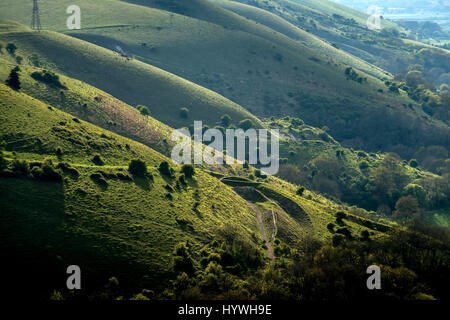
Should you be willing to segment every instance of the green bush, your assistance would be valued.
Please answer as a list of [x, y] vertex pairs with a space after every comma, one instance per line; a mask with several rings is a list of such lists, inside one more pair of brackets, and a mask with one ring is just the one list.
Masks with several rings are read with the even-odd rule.
[[222, 126], [226, 128], [230, 125], [232, 120], [230, 116], [226, 114], [224, 115], [220, 118]]
[[4, 157], [3, 153], [4, 152], [0, 150], [0, 171], [5, 169], [6, 167], [7, 169], [8, 162]]
[[330, 222], [327, 226], [327, 229], [330, 231], [334, 231], [335, 224], [331, 223]]
[[361, 151], [360, 151], [357, 153], [358, 157], [366, 158], [367, 156], [367, 154]]
[[23, 174], [27, 174], [29, 169], [29, 166], [27, 161], [25, 160], [14, 159], [12, 163], [12, 169], [15, 173], [16, 172]]
[[99, 166], [103, 166], [104, 165], [104, 161], [103, 160], [99, 154], [97, 154], [92, 158], [92, 162], [97, 165]]
[[172, 177], [172, 171], [170, 166], [168, 162], [166, 161], [162, 161], [164, 162], [161, 162], [158, 169], [162, 175], [170, 177]]
[[250, 119], [245, 119], [241, 121], [240, 121], [238, 126], [240, 126], [238, 127], [244, 130], [247, 130], [253, 128], [254, 126], [254, 124], [252, 120]]
[[128, 174], [124, 174], [119, 172], [120, 173], [116, 173], [118, 174], [116, 175], [119, 180], [126, 181], [131, 181], [132, 179]]
[[302, 196], [303, 196], [305, 189], [306, 188], [302, 186], [298, 188], [296, 192], [297, 195]]
[[21, 87], [21, 83], [20, 81], [18, 71], [19, 73], [20, 69], [18, 66], [11, 70], [7, 80], [5, 81], [6, 85], [7, 85], [14, 90], [19, 90]]
[[335, 234], [332, 238], [332, 243], [334, 247], [336, 247], [340, 245], [345, 242], [346, 238], [344, 235], [340, 234]]
[[193, 165], [189, 164], [184, 164], [181, 169], [181, 171], [184, 175], [185, 177], [189, 179], [193, 177], [195, 174], [195, 169]]
[[48, 163], [44, 163], [44, 164], [42, 168], [42, 174], [41, 179], [52, 182], [59, 182], [63, 179], [62, 178], [61, 174], [57, 171], [55, 169], [52, 164]]
[[185, 108], [181, 108], [179, 114], [182, 119], [188, 119], [189, 117], [189, 109], [184, 107]]
[[417, 168], [418, 166], [418, 161], [415, 159], [411, 159], [409, 162], [409, 166], [413, 168]]
[[93, 173], [95, 174], [91, 174], [90, 177], [93, 181], [100, 185], [105, 186], [109, 185], [102, 175], [98, 173]]
[[51, 159], [46, 159], [41, 163], [34, 163], [30, 164], [31, 170], [31, 175], [34, 179], [43, 181], [54, 182], [58, 182], [62, 181], [62, 176], [59, 170], [56, 170], [53, 165], [53, 163]]
[[8, 43], [6, 46], [6, 48], [7, 52], [11, 55], [15, 55], [16, 49], [17, 51], [17, 46], [13, 43]]
[[369, 166], [368, 162], [364, 160], [359, 163], [359, 168], [362, 170], [364, 170], [368, 168]]
[[346, 213], [342, 211], [338, 211], [337, 213], [336, 211], [336, 218], [340, 220], [347, 218], [347, 214]]
[[182, 184], [180, 185], [185, 185], [187, 184], [186, 181], [184, 173], [183, 175], [180, 175], [179, 179], [178, 177], [178, 181]]
[[268, 177], [265, 174], [264, 175], [260, 169], [255, 169], [254, 173], [255, 177], [261, 178], [264, 179]]
[[131, 160], [128, 167], [128, 171], [132, 174], [134, 175], [143, 177], [144, 176], [147, 174], [147, 166], [145, 162], [139, 159], [135, 159]]
[[55, 154], [59, 157], [61, 157], [63, 154], [62, 148], [61, 147], [57, 147], [55, 151]]
[[141, 114], [146, 116], [150, 115], [150, 111], [148, 107], [143, 105], [137, 105], [137, 110], [139, 110]]
[[64, 89], [66, 89], [66, 88], [60, 81], [59, 76], [54, 73], [54, 72], [48, 70], [44, 70], [40, 72], [37, 71], [32, 73], [31, 77], [36, 80], [47, 84], [53, 86]]
[[[79, 176], [79, 173], [76, 169], [71, 167], [70, 164], [69, 164], [65, 162], [61, 162], [54, 168], [62, 170], [65, 174], [69, 174], [73, 176]], [[30, 164], [30, 169], [31, 167], [31, 162]]]

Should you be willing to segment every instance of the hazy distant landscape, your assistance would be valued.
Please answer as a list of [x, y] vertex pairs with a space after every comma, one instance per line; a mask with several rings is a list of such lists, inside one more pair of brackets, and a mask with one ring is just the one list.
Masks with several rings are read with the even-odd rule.
[[368, 8], [375, 5], [383, 8], [383, 16], [388, 19], [393, 20], [424, 21], [430, 21], [439, 24], [444, 30], [449, 31], [450, 29], [450, 5], [449, 1], [441, 0], [443, 1], [400, 1], [366, 0], [359, 1], [357, 0], [332, 0], [335, 2], [367, 13]]

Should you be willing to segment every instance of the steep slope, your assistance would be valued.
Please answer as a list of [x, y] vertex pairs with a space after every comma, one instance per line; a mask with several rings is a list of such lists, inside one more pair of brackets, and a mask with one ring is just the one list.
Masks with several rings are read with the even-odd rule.
[[[31, 74], [42, 74], [43, 70], [39, 68], [22, 65], [20, 74], [21, 92], [81, 119], [94, 124], [100, 127], [144, 144], [165, 155], [170, 157], [170, 152], [175, 142], [170, 140], [173, 129], [150, 116], [141, 114], [137, 109], [132, 107], [104, 92], [83, 82], [55, 73], [64, 88], [48, 83], [34, 79]], [[0, 58], [0, 82], [4, 82], [15, 65]]]
[[[247, 250], [253, 250], [252, 257], [261, 254], [259, 230], [254, 209], [229, 187], [200, 169], [186, 184], [179, 184], [179, 168], [174, 165], [174, 179], [163, 175], [155, 168], [166, 158], [148, 147], [92, 125], [4, 85], [0, 85], [0, 127], [7, 152], [2, 152], [9, 163], [5, 166], [3, 156], [0, 167], [1, 249], [2, 271], [14, 276], [4, 281], [4, 286], [11, 294], [22, 289], [22, 278], [16, 276], [27, 270], [30, 277], [23, 280], [32, 285], [22, 297], [49, 298], [52, 289], [64, 287], [67, 265], [76, 264], [82, 268], [84, 288], [88, 293], [102, 286], [113, 276], [119, 279], [124, 295], [146, 288], [161, 290], [168, 286], [168, 280], [173, 276], [172, 269], [173, 247], [181, 241], [188, 241], [190, 246], [198, 250], [213, 240], [229, 239], [245, 245]], [[273, 210], [276, 217], [277, 236], [293, 246], [308, 232], [328, 242], [332, 235], [325, 227], [335, 219], [334, 213], [340, 206], [315, 195], [311, 200], [292, 195], [293, 186], [274, 178], [266, 183], [241, 179], [240, 183], [251, 183], [266, 196], [263, 200], [253, 200], [263, 210], [266, 225], [273, 233], [274, 225], [267, 222], [267, 210]], [[372, 228], [373, 237], [383, 236], [376, 223], [356, 217], [347, 223], [347, 228], [356, 235], [367, 228]], [[130, 158], [141, 158], [148, 164], [148, 175], [142, 176], [129, 174], [127, 166]], [[98, 152], [104, 164], [95, 164], [94, 157]], [[57, 168], [56, 173], [60, 180], [48, 172]]]
[[[414, 150], [422, 145], [431, 144], [448, 146], [448, 128], [438, 122], [428, 118], [416, 104], [403, 94], [390, 93], [383, 83], [360, 72], [346, 74], [346, 66], [338, 64], [309, 49], [300, 43], [270, 29], [209, 3], [207, 7], [215, 10], [206, 19], [231, 21], [236, 27], [214, 24], [154, 9], [136, 6], [121, 2], [128, 8], [141, 8], [142, 12], [151, 12], [159, 17], [142, 24], [128, 25], [130, 17], [117, 16], [117, 24], [104, 27], [100, 18], [96, 20], [98, 27], [68, 32], [72, 35], [113, 49], [117, 46], [141, 60], [155, 65], [215, 91], [246, 107], [250, 112], [262, 117], [291, 115], [301, 117], [310, 124], [317, 127], [328, 126], [332, 135], [346, 145], [372, 151], [389, 150], [398, 145], [404, 145]], [[149, 104], [142, 99], [138, 102], [135, 96], [143, 96], [142, 91], [148, 92], [140, 80], [124, 93], [125, 85], [118, 88], [103, 86], [98, 82], [98, 87], [131, 104]], [[216, 123], [221, 116], [229, 111], [195, 112], [191, 119], [201, 119], [209, 115], [208, 124]], [[174, 115], [160, 115], [156, 112], [152, 115], [159, 120], [176, 127], [189, 124]], [[182, 4], [198, 15], [202, 14], [205, 2], [193, 1]], [[84, 71], [83, 78], [75, 73], [70, 75], [95, 85]], [[402, 135], [397, 135], [387, 124], [393, 122]], [[235, 122], [250, 115], [234, 116], [230, 114]], [[374, 115], [381, 120], [379, 124], [374, 124]], [[127, 61], [127, 67], [139, 62]], [[158, 109], [164, 113], [173, 108]], [[145, 99], [158, 100], [153, 95]], [[173, 100], [176, 94], [166, 98]]]
[[[162, 70], [135, 60], [129, 60], [112, 51], [53, 32], [47, 32], [35, 33], [16, 24], [3, 23], [1, 27], [0, 41], [6, 43], [13, 42], [20, 48], [16, 54], [25, 56], [35, 64], [49, 67], [62, 73], [85, 82], [99, 88], [132, 105], [142, 104], [148, 106], [152, 110], [155, 118], [176, 128], [193, 124], [193, 120], [202, 120], [209, 125], [215, 125], [225, 113], [230, 115], [235, 123], [247, 118], [252, 119], [255, 124], [259, 124], [258, 120], [240, 106], [213, 92]], [[179, 110], [183, 107], [187, 107], [190, 112], [188, 119], [182, 118]], [[38, 62], [33, 58], [38, 56]]]
[[[449, 71], [439, 56], [448, 54], [448, 50], [433, 48], [423, 43], [416, 41], [416, 36], [413, 30], [404, 29], [392, 21], [381, 19], [381, 25], [382, 29], [378, 31], [372, 31], [367, 28], [368, 15], [328, 1], [276, 0], [263, 1], [259, 0], [240, 0], [238, 1], [269, 11], [278, 16], [330, 43], [342, 50], [392, 73], [406, 72], [410, 65], [426, 63], [425, 69], [433, 70], [433, 77], [427, 80], [438, 86], [442, 83], [448, 82], [446, 75]], [[424, 59], [424, 48], [428, 56], [436, 56], [431, 59]]]
[[363, 71], [368, 74], [372, 75], [379, 78], [390, 76], [386, 71], [376, 67], [339, 49], [290, 23], [278, 16], [270, 12], [253, 6], [242, 4], [238, 2], [223, 0], [212, 0], [217, 4], [224, 8], [268, 27], [295, 40], [299, 40], [300, 41], [310, 48], [330, 58]]
[[[109, 47], [118, 43], [144, 61], [151, 62], [158, 61], [158, 66], [211, 89], [239, 103], [255, 114], [261, 117], [290, 115], [299, 116], [312, 125], [320, 127], [327, 124], [333, 136], [346, 145], [373, 151], [383, 150], [388, 151], [399, 145], [414, 149], [427, 143], [448, 146], [448, 128], [437, 121], [428, 118], [416, 103], [402, 94], [391, 93], [385, 85], [358, 71], [352, 81], [346, 74], [346, 66], [338, 65], [300, 45], [297, 41], [289, 40], [280, 34], [244, 20], [238, 16], [216, 10], [212, 14], [215, 21], [224, 21], [227, 16], [234, 25], [222, 24], [223, 29], [197, 22], [180, 30], [176, 15], [162, 27], [146, 26], [139, 28], [109, 28], [71, 32], [74, 36]], [[202, 2], [193, 1], [182, 5], [193, 11], [191, 15], [204, 20], [213, 19], [209, 17], [197, 17], [204, 12]], [[414, 141], [402, 138], [384, 124], [392, 123]], [[374, 115], [383, 120], [379, 125], [374, 125]], [[401, 155], [407, 157], [413, 153], [405, 153]], [[389, 135], [386, 139], [380, 138]]]
[[[22, 270], [24, 261], [33, 266], [32, 277], [36, 282], [26, 294], [30, 294], [61, 285], [66, 282], [57, 283], [65, 273], [65, 268], [71, 264], [80, 264], [90, 287], [106, 282], [109, 277], [115, 276], [122, 280], [125, 287], [131, 286], [140, 287], [165, 286], [167, 278], [170, 273], [173, 247], [180, 241], [189, 240], [193, 246], [200, 247], [214, 239], [220, 239], [225, 224], [232, 224], [239, 234], [233, 235], [251, 244], [250, 234], [258, 231], [254, 212], [243, 199], [216, 179], [200, 171], [183, 186], [177, 182], [179, 168], [175, 167], [174, 179], [163, 176], [155, 167], [166, 158], [148, 147], [86, 123], [22, 93], [13, 91], [4, 85], [0, 85], [0, 125], [3, 139], [6, 143], [6, 158], [32, 161], [34, 169], [25, 174], [26, 167], [20, 167], [22, 171], [17, 171], [19, 163], [11, 162], [11, 171], [2, 169], [0, 188], [2, 249], [1, 254], [4, 268], [15, 274]], [[49, 163], [51, 157], [54, 167], [59, 162], [66, 163], [61, 168], [63, 181], [48, 182], [38, 174], [39, 167]], [[134, 157], [146, 161], [151, 177], [132, 176], [127, 170], [128, 161]], [[95, 153], [99, 153], [105, 165], [95, 165], [92, 160]]]

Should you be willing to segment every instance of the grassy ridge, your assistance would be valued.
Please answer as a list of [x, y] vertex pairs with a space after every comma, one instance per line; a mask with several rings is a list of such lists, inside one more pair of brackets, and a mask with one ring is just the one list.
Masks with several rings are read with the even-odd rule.
[[[2, 256], [11, 258], [11, 263], [20, 258], [22, 262], [28, 259], [39, 266], [36, 255], [43, 249], [45, 253], [43, 261], [50, 273], [61, 274], [61, 265], [76, 261], [82, 262], [88, 278], [103, 282], [113, 275], [123, 279], [125, 286], [133, 284], [138, 287], [163, 285], [171, 269], [171, 258], [174, 245], [182, 240], [188, 240], [197, 248], [219, 237], [226, 224], [233, 224], [243, 238], [250, 242], [250, 233], [257, 233], [253, 210], [236, 193], [208, 174], [198, 171], [193, 180], [189, 180], [187, 185], [179, 189], [175, 185], [175, 180], [162, 176], [155, 167], [167, 158], [141, 144], [86, 123], [24, 94], [13, 91], [4, 85], [0, 85], [2, 138], [6, 141], [6, 157], [38, 161], [51, 157], [54, 163], [61, 161], [67, 162], [78, 174], [65, 174], [62, 182], [47, 182], [24, 178], [1, 178], [1, 223], [2, 235], [6, 240], [1, 244], [12, 250], [2, 250]], [[130, 158], [140, 158], [146, 161], [153, 179], [134, 177], [131, 181], [118, 178], [120, 173], [127, 176], [127, 165]], [[97, 166], [90, 161], [95, 153], [100, 153], [105, 165]], [[100, 174], [105, 177], [106, 183], [98, 184], [91, 174]], [[37, 277], [43, 277], [48, 280], [43, 269], [37, 268]], [[54, 155], [57, 147], [62, 148], [62, 155]], [[175, 191], [168, 191], [169, 184]], [[42, 199], [48, 199], [44, 205]]]
[[[173, 129], [155, 119], [150, 116], [143, 115], [136, 109], [130, 106], [102, 91], [83, 82], [58, 74], [60, 81], [66, 88], [62, 89], [50, 84], [51, 85], [32, 79], [31, 74], [37, 72], [42, 72], [42, 69], [34, 67], [21, 66], [20, 79], [22, 92], [72, 115], [103, 128], [142, 143], [167, 156], [170, 156], [170, 148], [175, 143], [170, 140], [170, 136]], [[15, 66], [7, 61], [0, 59], [0, 78], [2, 82], [7, 79], [9, 72]]]
[[295, 40], [299, 40], [300, 41], [310, 48], [330, 58], [353, 67], [373, 76], [380, 78], [388, 77], [390, 75], [385, 71], [332, 46], [332, 45], [309, 33], [304, 30], [299, 28], [278, 16], [268, 11], [248, 5], [232, 1], [216, 0], [214, 1], [224, 8], [268, 27]]
[[[347, 145], [372, 151], [389, 150], [401, 143], [414, 150], [425, 144], [448, 146], [448, 128], [437, 121], [431, 119], [411, 100], [403, 93], [391, 93], [383, 83], [358, 71], [357, 76], [361, 83], [351, 80], [345, 73], [346, 66], [318, 54], [300, 43], [273, 30], [239, 16], [212, 4], [199, 1], [183, 3], [183, 14], [195, 17], [195, 19], [154, 9], [132, 5], [122, 2], [118, 3], [161, 18], [130, 25], [129, 18], [116, 13], [116, 25], [103, 24], [102, 19], [97, 19], [97, 27], [69, 32], [74, 36], [96, 43], [111, 49], [118, 45], [141, 60], [155, 65], [212, 90], [244, 106], [252, 113], [262, 117], [291, 115], [299, 116], [313, 126], [321, 127], [327, 125], [335, 138]], [[185, 106], [193, 109], [191, 119], [205, 119], [209, 125], [217, 123], [221, 115], [228, 113], [235, 122], [251, 116], [236, 105], [200, 87], [185, 86], [174, 86], [173, 79], [159, 69], [152, 74], [158, 77], [157, 81], [151, 81], [138, 70], [152, 68], [135, 61], [120, 61], [113, 67], [103, 55], [107, 51], [95, 52], [98, 47], [92, 47], [91, 63], [83, 64], [83, 71], [70, 69], [64, 56], [74, 51], [72, 47], [82, 43], [76, 41], [71, 44], [69, 38], [59, 37], [68, 53], [59, 46], [40, 51], [35, 41], [31, 52], [36, 50], [45, 56], [64, 73], [94, 85], [99, 88], [130, 104], [148, 104], [154, 111], [154, 117], [174, 127], [183, 126], [193, 122], [181, 120], [178, 114], [179, 108]], [[56, 34], [42, 33], [31, 38], [38, 39], [46, 34], [55, 39]], [[402, 139], [395, 131], [405, 132], [407, 139]], [[75, 57], [90, 56], [86, 50]], [[162, 92], [173, 92], [176, 87], [175, 93], [161, 97]], [[26, 39], [24, 46], [30, 46], [30, 39]], [[111, 81], [119, 75], [121, 82]], [[96, 73], [88, 72], [95, 69], [103, 70]], [[56, 58], [51, 51], [59, 51]], [[204, 22], [213, 18], [215, 23]], [[374, 117], [382, 120], [375, 124]], [[392, 131], [391, 122], [397, 127]], [[146, 1], [140, 4], [153, 5]], [[139, 68], [129, 67], [138, 64]], [[200, 91], [204, 93], [199, 100]]]
[[[220, 116], [226, 113], [230, 115], [236, 123], [245, 118], [250, 118], [258, 124], [258, 120], [240, 106], [213, 92], [159, 69], [135, 60], [130, 61], [111, 51], [53, 32], [47, 32], [35, 33], [12, 23], [3, 23], [2, 30], [7, 31], [0, 34], [0, 40], [5, 43], [14, 42], [20, 48], [17, 53], [29, 58], [34, 54], [38, 56], [43, 65], [80, 80], [99, 88], [132, 105], [142, 104], [150, 107], [155, 118], [175, 127], [186, 126], [192, 124], [193, 120], [204, 120], [206, 124], [213, 125], [220, 120]], [[182, 119], [179, 115], [179, 109], [186, 106], [190, 111], [190, 119]], [[168, 96], [166, 92], [172, 92]]]

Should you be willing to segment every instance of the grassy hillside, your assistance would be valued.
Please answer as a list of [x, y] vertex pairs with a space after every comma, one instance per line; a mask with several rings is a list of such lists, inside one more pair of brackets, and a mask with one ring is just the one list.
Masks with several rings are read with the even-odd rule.
[[[169, 157], [174, 144], [169, 137], [173, 129], [148, 116], [140, 114], [138, 110], [118, 100], [104, 92], [77, 80], [58, 75], [62, 88], [55, 85], [36, 80], [31, 76], [44, 71], [35, 67], [22, 66], [20, 74], [21, 91], [33, 97], [81, 119], [144, 144]], [[357, 152], [344, 148], [322, 130], [304, 124], [298, 127], [291, 127], [291, 119], [266, 122], [266, 126], [281, 130], [282, 136], [280, 152], [282, 162], [281, 177], [287, 180], [347, 201], [351, 204], [368, 207], [368, 203], [362, 203], [360, 199], [355, 198], [355, 191], [351, 199], [344, 190], [348, 180], [340, 180], [343, 175], [350, 175], [354, 181], [363, 181], [368, 173], [358, 167], [361, 161], [366, 161], [370, 167], [378, 167], [383, 157], [379, 156], [362, 158]], [[335, 154], [342, 151], [347, 156], [340, 158], [341, 174], [333, 177], [326, 183], [320, 183], [321, 175], [309, 178], [315, 170], [326, 171], [322, 166], [325, 158], [328, 162], [337, 161]], [[210, 169], [232, 175], [248, 175], [238, 166], [215, 166]], [[4, 60], [0, 60], [0, 79], [5, 80], [14, 65], [8, 63]], [[294, 174], [287, 172], [290, 164], [304, 170], [303, 174]], [[409, 170], [408, 175], [412, 182], [420, 174], [417, 170]]]
[[[258, 120], [240, 106], [213, 92], [159, 69], [135, 60], [128, 60], [109, 50], [53, 32], [46, 32], [36, 33], [13, 23], [3, 23], [0, 39], [5, 45], [10, 42], [15, 43], [18, 48], [17, 54], [25, 57], [29, 62], [42, 67], [48, 67], [74, 78], [81, 80], [103, 90], [132, 105], [142, 104], [149, 107], [154, 117], [167, 124], [177, 128], [193, 124], [193, 120], [203, 120], [206, 124], [213, 125], [220, 121], [220, 117], [224, 114], [229, 114], [235, 123], [247, 118], [253, 119], [254, 123], [259, 124]], [[180, 110], [183, 106], [190, 110], [187, 120], [180, 116]]]
[[[30, 260], [36, 265], [37, 278], [44, 276], [40, 281], [50, 281], [45, 287], [52, 286], [57, 279], [48, 279], [43, 272], [44, 264], [49, 273], [62, 274], [65, 270], [58, 269], [61, 265], [79, 262], [86, 272], [87, 278], [97, 284], [106, 281], [111, 275], [123, 279], [124, 285], [151, 286], [164, 285], [171, 268], [172, 249], [179, 241], [188, 240], [197, 248], [214, 239], [219, 239], [225, 224], [233, 224], [245, 241], [250, 241], [250, 234], [257, 231], [253, 210], [233, 191], [208, 174], [198, 171], [193, 180], [188, 180], [185, 186], [177, 187], [175, 183], [179, 173], [172, 179], [162, 176], [155, 166], [168, 159], [143, 145], [86, 123], [22, 93], [14, 92], [4, 85], [0, 85], [2, 138], [6, 143], [6, 158], [40, 162], [51, 157], [54, 166], [60, 162], [68, 163], [63, 169], [63, 180], [59, 182], [48, 182], [38, 179], [32, 170], [29, 179], [12, 173], [1, 176], [1, 230], [6, 242], [2, 242], [2, 257], [12, 259], [12, 267], [22, 253], [22, 261]], [[152, 178], [133, 176], [127, 172], [129, 159], [142, 158], [147, 164]], [[100, 153], [104, 165], [95, 165], [92, 160], [95, 153]], [[41, 251], [45, 255], [40, 264], [36, 259]], [[48, 199], [44, 205], [41, 199]]]
[[[311, 16], [306, 23], [313, 27], [319, 20], [329, 27], [329, 17], [354, 27], [363, 21], [365, 16], [326, 1], [264, 1], [267, 11], [240, 4], [207, 0], [41, 1], [42, 20], [52, 31], [35, 32], [14, 21], [0, 20], [0, 255], [3, 292], [12, 299], [40, 300], [277, 300], [448, 299], [449, 233], [424, 223], [448, 226], [450, 192], [449, 127], [430, 116], [421, 100], [427, 94], [400, 81], [382, 81], [344, 63], [359, 63], [361, 69], [380, 71], [310, 35], [280, 13], [293, 17], [290, 5]], [[280, 129], [280, 165], [279, 176], [268, 176], [248, 163], [216, 167], [176, 165], [168, 157], [174, 144], [169, 139], [172, 128], [191, 127], [195, 119], [222, 130], [238, 125], [245, 119], [253, 120], [253, 126]], [[0, 16], [26, 23], [25, 0], [5, 1]], [[82, 11], [82, 30], [65, 31], [66, 6], [79, 4]], [[367, 266], [376, 264], [382, 269], [382, 290], [366, 290]], [[75, 264], [81, 267], [82, 290], [68, 290], [66, 267]], [[418, 158], [407, 161], [392, 153], [370, 153], [362, 150], [393, 150]]]
[[[442, 66], [443, 59], [436, 59], [430, 63], [430, 59], [423, 59], [422, 49], [431, 49], [427, 44], [416, 41], [415, 31], [406, 29], [388, 20], [381, 20], [382, 31], [372, 31], [367, 28], [367, 14], [328, 1], [276, 0], [278, 1], [240, 0], [239, 2], [247, 3], [260, 8], [267, 10], [299, 27], [332, 44], [340, 49], [392, 73], [406, 72], [410, 65], [427, 63], [426, 69], [434, 69], [434, 74], [427, 79], [438, 86], [442, 83], [449, 83], [446, 75], [450, 70]], [[438, 56], [444, 54], [447, 50], [432, 47], [431, 54]]]
[[[418, 145], [431, 144], [447, 145], [448, 139], [448, 128], [437, 121], [431, 120], [416, 104], [403, 93], [391, 93], [388, 87], [359, 71], [354, 74], [353, 81], [346, 75], [346, 66], [337, 64], [323, 57], [294, 41], [259, 24], [252, 23], [238, 16], [214, 9], [214, 21], [233, 21], [235, 28], [225, 24], [218, 25], [205, 24], [196, 19], [188, 28], [177, 27], [186, 23], [176, 15], [162, 27], [147, 26], [122, 28], [103, 28], [70, 32], [75, 36], [109, 48], [118, 43], [128, 52], [132, 52], [140, 59], [149, 63], [155, 63], [162, 68], [209, 88], [239, 103], [256, 115], [264, 117], [290, 115], [299, 116], [312, 125], [320, 127], [326, 125], [331, 129], [331, 134], [346, 145], [373, 151], [384, 150], [393, 150], [394, 146], [405, 145], [413, 151]], [[400, 138], [382, 124], [393, 122], [400, 131], [413, 135], [415, 142]], [[195, 17], [201, 20], [211, 19], [198, 17], [203, 11], [201, 4], [196, 2], [190, 2], [184, 6], [195, 11]], [[374, 125], [374, 115], [383, 120], [380, 127]], [[412, 154], [405, 151], [402, 155], [407, 157]], [[191, 57], [187, 61], [181, 57]]]
[[[21, 91], [34, 98], [57, 108], [74, 116], [108, 130], [142, 143], [167, 156], [170, 156], [171, 146], [175, 145], [170, 138], [171, 133], [173, 129], [153, 118], [142, 114], [136, 109], [104, 92], [81, 81], [58, 74], [59, 80], [65, 88], [63, 88], [37, 80], [30, 76], [34, 73], [42, 73], [43, 69], [27, 66], [21, 66], [20, 78], [21, 84]], [[11, 69], [16, 66], [8, 61], [0, 58], [0, 78], [3, 83], [7, 78]]]
[[310, 48], [330, 58], [353, 67], [373, 76], [380, 78], [389, 77], [390, 75], [385, 71], [347, 53], [334, 47], [330, 44], [313, 35], [270, 12], [256, 7], [232, 1], [220, 0], [214, 0], [215, 3], [226, 9], [236, 13], [242, 16], [257, 22], [291, 38], [300, 41]]
[[[313, 126], [321, 127], [327, 125], [335, 138], [347, 145], [372, 151], [389, 150], [398, 145], [404, 145], [413, 151], [424, 144], [448, 145], [448, 128], [431, 119], [404, 94], [391, 93], [383, 83], [359, 71], [346, 75], [347, 67], [323, 57], [300, 43], [266, 27], [255, 23], [212, 4], [199, 1], [182, 3], [195, 19], [159, 10], [121, 3], [129, 9], [148, 13], [150, 17], [159, 16], [140, 25], [138, 19], [130, 26], [130, 16], [120, 15], [121, 10], [115, 11], [117, 24], [111, 25], [107, 20], [107, 29], [100, 19], [95, 20], [97, 27], [73, 31], [69, 34], [112, 49], [118, 45], [129, 54], [215, 91], [246, 107], [249, 111], [258, 116], [279, 116], [290, 115], [299, 116]], [[142, 73], [130, 80], [121, 76], [122, 81], [130, 86], [111, 84], [114, 75], [102, 72], [103, 77], [64, 66], [68, 60], [61, 57], [74, 51], [58, 52], [58, 56], [53, 56], [48, 59], [64, 73], [94, 85], [101, 89], [130, 104], [149, 104], [155, 118], [175, 127], [187, 124], [177, 114], [180, 107], [194, 108], [191, 119], [207, 119], [209, 125], [217, 123], [221, 115], [228, 113], [236, 122], [251, 115], [242, 113], [237, 105], [230, 105], [230, 111], [221, 107], [231, 102], [213, 98], [211, 92], [205, 93], [209, 98], [202, 98], [201, 105], [192, 96], [192, 91], [185, 86], [177, 93], [163, 98], [147, 91], [150, 86], [155, 93], [171, 90], [174, 83], [160, 80], [148, 82]], [[135, 60], [121, 62], [120, 67], [130, 77], [136, 70], [134, 65], [145, 66]], [[23, 51], [40, 51], [35, 41], [32, 46], [30, 39], [39, 39], [51, 33], [42, 33], [24, 41]], [[119, 66], [111, 67], [92, 52], [92, 59], [98, 59], [94, 65], [83, 65], [85, 71], [108, 65], [107, 72]], [[392, 121], [404, 135], [399, 135], [384, 126]], [[76, 41], [70, 44], [68, 38], [57, 36], [66, 46], [79, 45]], [[374, 115], [381, 120], [379, 125], [374, 125]], [[233, 23], [235, 27], [220, 23], [224, 20]], [[215, 24], [208, 23], [203, 19], [215, 19]], [[5, 36], [5, 41], [13, 40], [12, 35]], [[211, 15], [199, 16], [212, 9]], [[49, 55], [48, 50], [40, 50], [43, 55]], [[162, 107], [163, 103], [169, 103], [170, 108]], [[45, 39], [54, 38], [57, 34], [52, 34]], [[404, 152], [403, 156], [410, 156], [411, 152]], [[207, 107], [210, 112], [200, 112]], [[141, 4], [153, 5], [146, 1]], [[174, 111], [168, 116], [167, 110]], [[196, 93], [202, 89], [197, 87]]]
[[[213, 240], [230, 239], [253, 250], [264, 250], [259, 246], [260, 234], [253, 209], [246, 201], [256, 204], [263, 215], [267, 233], [274, 234], [285, 243], [294, 245], [308, 234], [329, 242], [333, 234], [328, 231], [326, 225], [335, 221], [335, 213], [339, 206], [316, 195], [308, 199], [293, 195], [293, 186], [274, 178], [269, 181], [252, 182], [239, 177], [240, 184], [254, 183], [254, 187], [264, 196], [260, 199], [242, 197], [217, 179], [200, 170], [185, 184], [180, 184], [178, 167], [174, 166], [174, 178], [161, 175], [156, 166], [168, 159], [148, 147], [85, 122], [23, 93], [15, 91], [4, 85], [0, 85], [1, 109], [0, 125], [5, 148], [0, 167], [0, 192], [2, 248], [2, 260], [10, 262], [2, 266], [5, 272], [15, 274], [24, 270], [24, 263], [33, 265], [33, 287], [23, 296], [48, 298], [52, 290], [61, 286], [67, 265], [77, 263], [83, 270], [87, 293], [106, 283], [111, 276], [118, 277], [124, 293], [137, 292], [143, 288], [164, 289], [172, 276], [173, 247], [181, 241], [188, 241], [193, 250], [199, 250]], [[383, 233], [358, 218], [354, 221], [349, 218], [345, 225], [355, 237], [368, 227], [374, 239], [383, 237]], [[129, 159], [141, 158], [148, 164], [148, 174], [144, 176], [132, 175], [128, 170]], [[42, 168], [45, 172], [50, 165], [63, 180], [53, 179], [39, 173]], [[73, 85], [76, 81], [64, 78], [63, 85]], [[102, 165], [93, 160], [95, 154], [100, 154]], [[277, 248], [275, 236], [268, 240]], [[4, 158], [10, 163], [4, 167]]]

